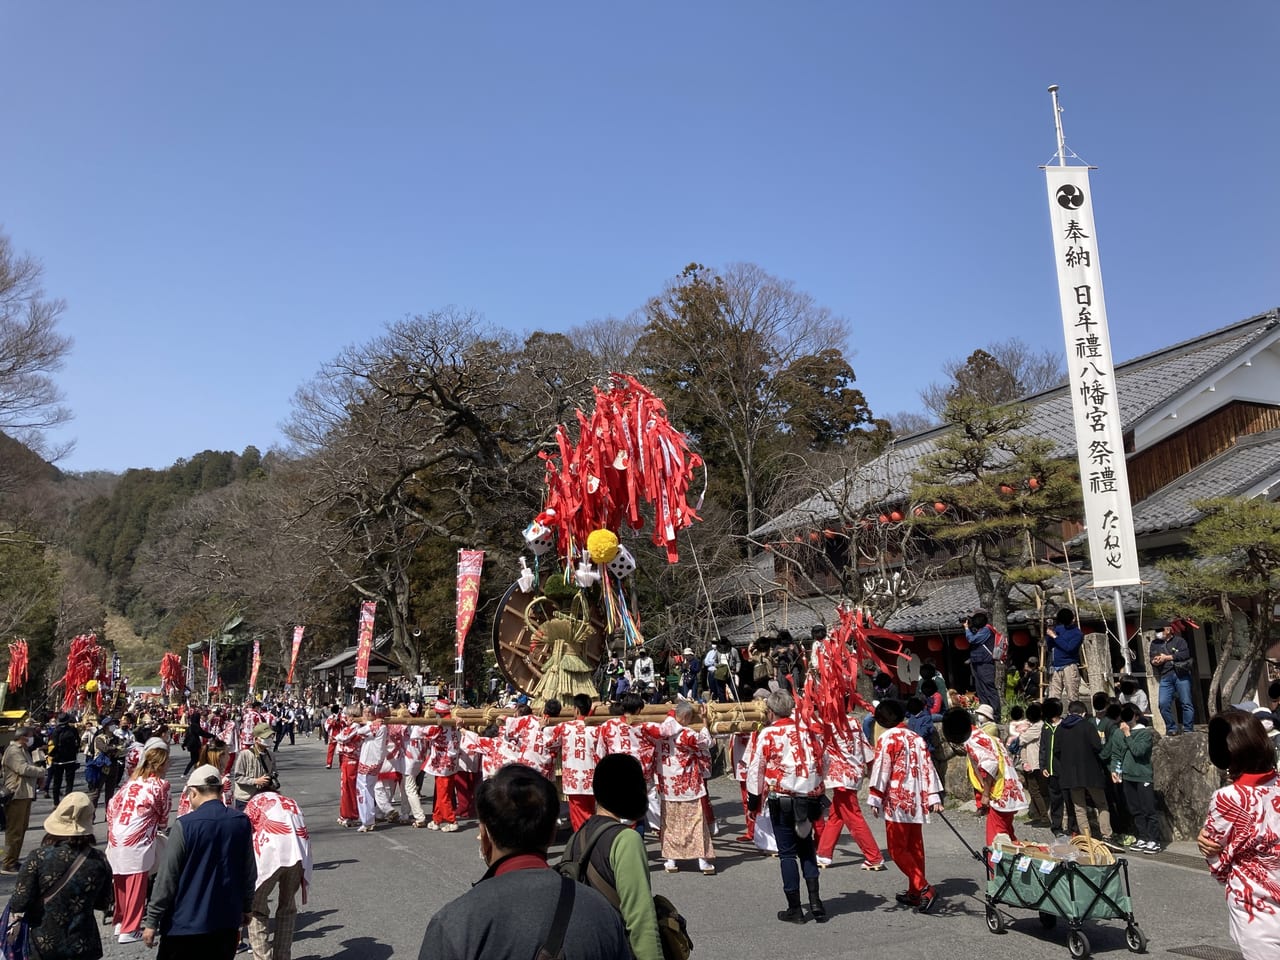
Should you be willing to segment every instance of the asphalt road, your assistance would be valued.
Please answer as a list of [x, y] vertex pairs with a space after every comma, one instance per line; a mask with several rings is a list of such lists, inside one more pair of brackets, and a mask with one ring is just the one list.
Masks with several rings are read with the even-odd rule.
[[[722, 778], [712, 783], [717, 812], [730, 823], [717, 843], [719, 874], [707, 878], [696, 872], [663, 873], [656, 843], [649, 844], [654, 890], [669, 897], [687, 918], [696, 958], [890, 958], [939, 960], [1068, 958], [1066, 925], [1045, 932], [1035, 912], [1011, 908], [1002, 912], [1011, 924], [1009, 932], [995, 936], [987, 930], [982, 867], [939, 819], [925, 827], [927, 873], [942, 895], [930, 916], [920, 916], [895, 904], [894, 895], [906, 886], [893, 865], [880, 874], [860, 871], [856, 849], [845, 834], [832, 867], [822, 872], [823, 896], [832, 919], [826, 925], [778, 923], [775, 914], [784, 906], [777, 861], [727, 839], [742, 832], [736, 784]], [[293, 952], [294, 960], [386, 960], [391, 957], [416, 957], [426, 923], [433, 914], [483, 874], [473, 823], [450, 835], [398, 825], [363, 835], [336, 825], [338, 770], [324, 770], [322, 744], [301, 737], [294, 748], [284, 744], [278, 756], [284, 791], [302, 804], [313, 840], [315, 870], [311, 894], [298, 919]], [[1188, 844], [1157, 857], [1130, 857], [1133, 912], [1149, 940], [1148, 955], [1226, 960], [1238, 956], [1229, 937], [1224, 895]], [[1127, 957], [1123, 922], [1090, 920], [1084, 928], [1096, 957]], [[981, 824], [971, 813], [949, 812], [950, 821], [975, 845], [982, 840]], [[119, 946], [104, 928], [107, 958], [136, 958], [148, 952], [142, 945]], [[25, 849], [36, 843], [51, 801], [37, 800]], [[0, 896], [12, 891], [13, 879], [0, 877]], [[883, 840], [883, 825], [873, 823], [873, 833]]]

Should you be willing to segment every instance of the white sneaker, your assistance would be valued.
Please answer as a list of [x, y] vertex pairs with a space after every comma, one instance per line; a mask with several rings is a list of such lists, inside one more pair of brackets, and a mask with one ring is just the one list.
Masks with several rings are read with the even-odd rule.
[[816, 861], [819, 868], [826, 868], [830, 866], [832, 862], [832, 858], [816, 857]]
[[374, 832], [374, 824], [362, 824], [356, 831], [366, 833]]
[[456, 822], [446, 822], [440, 826], [440, 832], [456, 832], [458, 829]]
[[118, 936], [120, 935], [122, 930], [122, 925], [119, 923], [115, 923], [113, 930], [113, 935]]
[[437, 830], [437, 831], [441, 829], [440, 825], [434, 821], [432, 821], [426, 824], [427, 829], [432, 830]]
[[128, 933], [120, 934], [117, 939], [119, 944], [131, 944], [141, 942], [143, 938], [140, 931], [135, 931]]

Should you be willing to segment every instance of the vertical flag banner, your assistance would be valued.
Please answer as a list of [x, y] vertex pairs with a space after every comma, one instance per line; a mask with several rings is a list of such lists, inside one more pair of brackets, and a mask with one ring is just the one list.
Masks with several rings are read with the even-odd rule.
[[479, 596], [480, 580], [484, 557], [483, 550], [458, 550], [457, 598], [456, 603], [456, 672], [461, 674], [464, 645], [466, 637], [474, 621]]
[[373, 648], [374, 626], [377, 601], [366, 601], [362, 603], [359, 623], [357, 652], [353, 684], [355, 688], [368, 689], [368, 673], [370, 656]]
[[217, 643], [211, 640], [208, 658], [207, 675], [207, 690], [211, 698], [213, 693], [219, 686], [218, 675], [217, 652]]
[[1123, 433], [1101, 276], [1088, 166], [1047, 166], [1045, 170], [1054, 243], [1067, 364], [1092, 572], [1095, 586], [1114, 587], [1140, 583]]
[[196, 686], [196, 677], [194, 661], [194, 652], [189, 649], [188, 652], [186, 670], [186, 686], [188, 690], [194, 691]]
[[291, 654], [290, 664], [286, 681], [286, 685], [292, 685], [294, 673], [299, 652], [305, 629], [305, 625], [296, 625], [294, 629]]
[[261, 655], [260, 648], [260, 640], [255, 638], [253, 642], [251, 669], [248, 684], [251, 695], [256, 688], [257, 680], [259, 672]]

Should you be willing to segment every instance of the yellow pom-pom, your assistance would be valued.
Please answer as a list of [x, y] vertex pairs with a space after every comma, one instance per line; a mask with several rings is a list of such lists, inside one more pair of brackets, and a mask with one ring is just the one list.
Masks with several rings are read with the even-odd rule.
[[95, 679], [91, 679], [86, 682], [84, 688], [87, 693], [96, 693], [98, 689], [98, 681]]
[[587, 547], [590, 558], [596, 564], [607, 564], [617, 555], [619, 548], [619, 539], [613, 532], [606, 529], [601, 529], [589, 533], [587, 540]]

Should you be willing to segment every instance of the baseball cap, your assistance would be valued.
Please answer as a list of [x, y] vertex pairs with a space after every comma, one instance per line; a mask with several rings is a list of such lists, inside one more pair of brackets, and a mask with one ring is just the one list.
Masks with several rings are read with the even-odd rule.
[[210, 764], [205, 764], [196, 768], [191, 774], [186, 784], [187, 788], [209, 787], [220, 786], [222, 782], [222, 775], [216, 767]]

